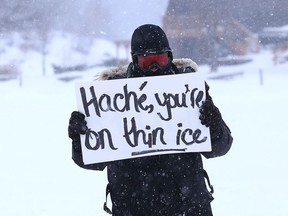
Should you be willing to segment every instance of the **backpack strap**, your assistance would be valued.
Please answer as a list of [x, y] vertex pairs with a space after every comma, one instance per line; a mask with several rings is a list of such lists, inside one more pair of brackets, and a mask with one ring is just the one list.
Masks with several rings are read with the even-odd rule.
[[206, 171], [206, 170], [203, 169], [203, 173], [204, 177], [206, 180], [210, 189], [210, 191], [209, 191], [211, 195], [214, 193], [214, 189], [210, 182], [209, 176], [208, 175]]
[[106, 187], [106, 202], [105, 200], [103, 208], [108, 214], [112, 215], [112, 211], [107, 207], [107, 198], [110, 192], [110, 187], [109, 182]]

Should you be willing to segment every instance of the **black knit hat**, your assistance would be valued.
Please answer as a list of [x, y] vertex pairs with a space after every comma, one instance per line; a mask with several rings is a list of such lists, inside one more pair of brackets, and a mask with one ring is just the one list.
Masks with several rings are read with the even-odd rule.
[[150, 24], [145, 24], [136, 28], [132, 36], [131, 41], [131, 52], [132, 56], [135, 55], [139, 54], [163, 52], [168, 51], [172, 52], [171, 51], [168, 40], [165, 33], [159, 26]]

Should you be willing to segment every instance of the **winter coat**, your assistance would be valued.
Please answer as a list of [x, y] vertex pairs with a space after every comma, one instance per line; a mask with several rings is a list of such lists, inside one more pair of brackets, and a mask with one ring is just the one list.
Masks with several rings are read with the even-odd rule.
[[[232, 143], [232, 137], [229, 129], [223, 120], [221, 126], [222, 130], [222, 135], [211, 141], [212, 145], [212, 151], [204, 153], [169, 154], [136, 158], [96, 164], [84, 165], [82, 160], [81, 149], [73, 147], [73, 159], [77, 165], [85, 169], [102, 170], [107, 166], [108, 184], [112, 202], [112, 211], [114, 216], [158, 216], [162, 215], [169, 216], [197, 216], [212, 216], [210, 202], [214, 199], [206, 187], [205, 178], [206, 173], [203, 168], [201, 154], [207, 158], [211, 158], [221, 156], [227, 153]], [[195, 72], [198, 66], [192, 61], [188, 59], [178, 59], [173, 61], [174, 63], [172, 69], [176, 73], [182, 73]], [[132, 63], [127, 67], [127, 66], [103, 72], [98, 79], [104, 80], [126, 78], [126, 71], [132, 70]], [[206, 90], [207, 94], [207, 99], [211, 99], [209, 95], [207, 86]]]

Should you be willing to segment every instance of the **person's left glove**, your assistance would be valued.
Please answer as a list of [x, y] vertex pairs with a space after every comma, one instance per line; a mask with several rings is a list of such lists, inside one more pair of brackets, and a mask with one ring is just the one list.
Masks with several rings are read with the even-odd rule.
[[219, 110], [214, 104], [211, 100], [205, 100], [202, 104], [199, 111], [200, 111], [200, 115], [199, 118], [202, 124], [210, 128], [211, 138], [213, 139], [219, 137], [221, 134], [221, 124], [222, 118], [221, 114]]
[[85, 115], [77, 111], [73, 111], [69, 120], [68, 133], [68, 135], [73, 141], [81, 139], [80, 138], [80, 134], [85, 134], [86, 130], [88, 129], [86, 124], [88, 123], [85, 120]]

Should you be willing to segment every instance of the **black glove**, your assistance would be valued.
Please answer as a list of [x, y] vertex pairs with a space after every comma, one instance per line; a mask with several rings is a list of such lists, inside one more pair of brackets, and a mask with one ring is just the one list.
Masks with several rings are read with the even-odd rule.
[[79, 141], [80, 139], [80, 134], [85, 134], [86, 130], [88, 129], [86, 125], [87, 123], [85, 120], [85, 115], [77, 111], [73, 111], [69, 120], [68, 132], [68, 136], [74, 141]]
[[205, 100], [202, 104], [200, 108], [200, 114], [199, 119], [200, 119], [202, 124], [210, 128], [211, 137], [212, 139], [217, 138], [221, 135], [222, 130], [221, 129], [221, 124], [222, 118], [221, 114], [219, 110], [213, 103], [211, 100]]

